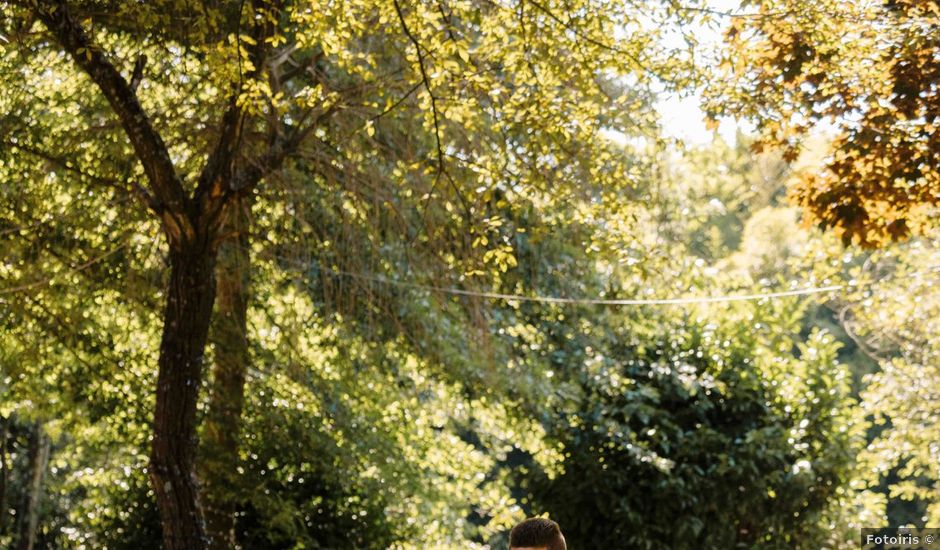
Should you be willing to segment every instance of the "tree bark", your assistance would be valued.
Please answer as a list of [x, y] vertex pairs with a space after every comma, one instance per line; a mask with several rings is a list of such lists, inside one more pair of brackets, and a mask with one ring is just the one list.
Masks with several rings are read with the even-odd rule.
[[164, 549], [169, 550], [202, 550], [209, 546], [200, 502], [198, 483], [195, 473], [195, 458], [197, 446], [196, 417], [197, 400], [202, 378], [202, 368], [215, 291], [214, 268], [216, 252], [212, 249], [211, 238], [206, 237], [194, 243], [190, 242], [174, 247], [171, 243], [169, 280], [160, 353], [153, 437], [150, 460], [150, 475], [162, 521]]
[[8, 446], [10, 418], [0, 418], [0, 535], [5, 531], [8, 512], [8, 489], [9, 469], [7, 457], [8, 457]]
[[227, 204], [222, 233], [229, 236], [221, 244], [216, 272], [217, 288], [215, 317], [210, 336], [214, 351], [214, 359], [209, 407], [202, 435], [202, 444], [199, 469], [204, 486], [205, 512], [210, 548], [219, 550], [233, 548], [235, 543], [234, 516], [240, 494], [238, 487], [239, 448], [246, 373], [250, 361], [246, 319], [249, 297], [250, 278], [249, 199], [238, 197]]
[[44, 476], [49, 457], [50, 447], [50, 441], [45, 435], [40, 424], [36, 424], [31, 432], [28, 453], [28, 462], [29, 482], [19, 516], [20, 525], [17, 550], [33, 550], [36, 540]]
[[[116, 114], [146, 174], [150, 189], [144, 193], [147, 204], [162, 222], [170, 247], [170, 274], [158, 366], [158, 382], [149, 472], [162, 521], [164, 547], [168, 550], [202, 550], [209, 545], [195, 470], [197, 442], [196, 405], [201, 383], [203, 361], [215, 294], [214, 264], [216, 259], [215, 240], [219, 218], [229, 202], [248, 195], [268, 171], [275, 170], [315, 125], [293, 132], [288, 138], [276, 132], [266, 152], [237, 172], [233, 165], [241, 144], [241, 131], [247, 113], [237, 100], [241, 84], [222, 119], [219, 142], [211, 153], [191, 198], [162, 138], [151, 123], [136, 94], [136, 77], [129, 83], [72, 14], [66, 0], [31, 2], [34, 12], [76, 64], [91, 78]], [[253, 68], [246, 76], [250, 80], [263, 74], [269, 42], [283, 2], [252, 0], [255, 16], [250, 18], [254, 45], [248, 54]], [[244, 378], [244, 369], [239, 380], [223, 372], [224, 385], [240, 393]], [[220, 411], [223, 417], [240, 417], [241, 402], [227, 404], [231, 412]], [[237, 449], [237, 431], [222, 435], [224, 446]]]

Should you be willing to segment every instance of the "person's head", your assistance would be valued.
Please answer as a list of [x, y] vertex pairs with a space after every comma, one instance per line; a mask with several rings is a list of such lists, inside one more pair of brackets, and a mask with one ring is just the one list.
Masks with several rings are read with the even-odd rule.
[[510, 533], [510, 550], [566, 550], [566, 542], [557, 523], [546, 518], [531, 518], [525, 520], [514, 527]]

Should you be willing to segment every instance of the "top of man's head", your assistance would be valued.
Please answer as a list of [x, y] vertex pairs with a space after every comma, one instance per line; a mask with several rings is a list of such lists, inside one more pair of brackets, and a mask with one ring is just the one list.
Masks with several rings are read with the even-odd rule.
[[539, 550], [566, 550], [566, 543], [557, 523], [546, 518], [530, 518], [516, 525], [510, 532], [510, 550], [520, 550], [524, 549]]

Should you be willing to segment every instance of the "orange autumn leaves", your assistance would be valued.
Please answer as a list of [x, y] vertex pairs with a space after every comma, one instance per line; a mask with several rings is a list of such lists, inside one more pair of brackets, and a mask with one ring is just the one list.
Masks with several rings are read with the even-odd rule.
[[763, 137], [756, 147], [782, 147], [787, 158], [796, 159], [803, 138], [821, 126], [834, 134], [823, 165], [817, 171], [796, 177], [790, 188], [790, 197], [805, 210], [809, 222], [839, 234], [844, 242], [873, 247], [923, 231], [940, 202], [940, 138], [937, 131], [940, 120], [940, 5], [936, 0], [891, 1], [881, 4], [827, 1], [810, 5], [786, 0], [770, 0], [749, 8], [753, 15], [733, 19], [726, 33], [727, 46], [716, 78], [707, 92], [710, 116], [742, 115], [755, 121]]

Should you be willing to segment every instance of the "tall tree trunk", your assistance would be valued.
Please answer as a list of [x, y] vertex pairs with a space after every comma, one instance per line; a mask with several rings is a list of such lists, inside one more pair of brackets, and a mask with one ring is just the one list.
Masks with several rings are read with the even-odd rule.
[[23, 505], [19, 514], [20, 525], [17, 550], [33, 550], [36, 540], [44, 476], [49, 457], [50, 447], [50, 440], [45, 436], [41, 424], [36, 424], [30, 436], [28, 452], [28, 469], [29, 481], [24, 498]]
[[8, 515], [8, 484], [9, 476], [8, 453], [9, 427], [11, 420], [10, 418], [0, 418], [0, 534], [4, 534]]
[[227, 205], [226, 219], [221, 232], [229, 237], [221, 243], [216, 274], [217, 285], [216, 308], [210, 339], [214, 347], [214, 359], [209, 407], [203, 431], [199, 469], [204, 486], [205, 514], [211, 548], [220, 550], [233, 548], [235, 543], [234, 516], [239, 496], [237, 468], [239, 461], [239, 445], [246, 373], [250, 361], [246, 319], [249, 296], [250, 276], [249, 199], [236, 198]]
[[[214, 250], [218, 216], [230, 198], [236, 195], [247, 195], [268, 171], [276, 170], [305, 134], [295, 130], [290, 137], [275, 134], [266, 152], [236, 172], [233, 165], [241, 146], [241, 131], [249, 114], [237, 100], [244, 88], [240, 83], [221, 121], [219, 141], [209, 155], [192, 196], [177, 172], [167, 145], [141, 105], [135, 90], [146, 58], [140, 58], [129, 83], [110, 60], [107, 50], [94, 42], [78, 18], [72, 16], [67, 0], [49, 0], [26, 3], [75, 62], [98, 87], [119, 119], [150, 184], [144, 195], [148, 206], [157, 214], [170, 241], [170, 275], [158, 367], [157, 391], [149, 472], [162, 522], [165, 550], [202, 550], [209, 545], [194, 464], [197, 446], [196, 407], [202, 376], [202, 365], [215, 295], [214, 264], [217, 256]], [[255, 46], [248, 51], [251, 68], [245, 76], [247, 82], [265, 74], [269, 39], [278, 23], [282, 2], [254, 0], [250, 34]]]
[[170, 247], [170, 272], [159, 361], [154, 429], [150, 461], [150, 475], [162, 521], [164, 549], [169, 550], [201, 550], [207, 548], [208, 543], [195, 470], [195, 461], [197, 445], [196, 416], [197, 400], [202, 378], [202, 368], [215, 291], [214, 268], [215, 256], [210, 237]]

